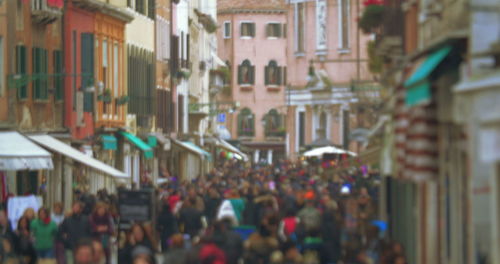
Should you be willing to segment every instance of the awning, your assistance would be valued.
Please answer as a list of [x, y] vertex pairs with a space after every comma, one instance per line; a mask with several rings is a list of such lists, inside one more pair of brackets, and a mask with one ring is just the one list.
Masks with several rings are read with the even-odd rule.
[[407, 89], [406, 96], [406, 105], [411, 106], [427, 101], [431, 100], [431, 84], [429, 78], [432, 73], [439, 65], [450, 53], [453, 46], [447, 45], [431, 54], [422, 62], [408, 80], [405, 81], [404, 85]]
[[337, 148], [333, 146], [328, 146], [326, 147], [322, 147], [313, 149], [308, 151], [303, 154], [304, 157], [320, 157], [326, 154], [347, 154], [351, 156], [357, 156], [357, 154], [343, 149]]
[[[238, 155], [237, 157], [238, 159], [243, 159], [244, 161], [248, 161], [249, 160], [248, 156], [237, 148], [232, 145], [226, 141], [221, 139], [217, 140], [217, 146], [226, 150], [230, 152], [234, 153]], [[238, 156], [241, 157], [239, 158], [238, 158]]]
[[176, 140], [172, 140], [174, 143], [181, 147], [198, 155], [207, 158], [210, 162], [212, 158], [211, 154], [201, 148], [193, 143], [188, 141], [184, 141], [184, 142]]
[[123, 131], [118, 132], [123, 136], [130, 142], [132, 143], [137, 147], [144, 152], [144, 157], [147, 159], [153, 158], [153, 149], [146, 143], [139, 138], [130, 133]]
[[105, 150], [117, 150], [117, 138], [112, 135], [102, 135], [100, 136], [102, 143], [104, 151]]
[[98, 160], [93, 158], [86, 155], [82, 152], [74, 148], [69, 145], [54, 138], [48, 135], [34, 135], [29, 137], [30, 139], [42, 146], [52, 151], [59, 153], [91, 168], [100, 172], [119, 178], [128, 178], [128, 175]]
[[218, 56], [215, 52], [212, 52], [212, 58], [214, 59], [214, 63], [218, 66], [223, 67], [227, 67], [226, 63], [219, 57]]
[[10, 171], [23, 170], [53, 169], [51, 154], [42, 148], [38, 146], [22, 135], [20, 133], [12, 131], [13, 132], [0, 132], [0, 170]]

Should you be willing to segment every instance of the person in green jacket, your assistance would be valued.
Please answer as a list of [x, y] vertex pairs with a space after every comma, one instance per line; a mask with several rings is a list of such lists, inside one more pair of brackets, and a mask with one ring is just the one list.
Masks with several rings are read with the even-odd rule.
[[57, 224], [51, 220], [49, 212], [46, 208], [40, 208], [38, 212], [38, 218], [34, 219], [30, 224], [31, 230], [34, 240], [34, 245], [37, 255], [39, 259], [54, 259], [54, 250], [55, 240], [57, 233]]

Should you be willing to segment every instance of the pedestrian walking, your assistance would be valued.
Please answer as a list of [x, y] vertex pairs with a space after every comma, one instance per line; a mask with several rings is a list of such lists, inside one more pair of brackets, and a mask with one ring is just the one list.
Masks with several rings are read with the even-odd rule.
[[107, 204], [100, 202], [96, 204], [93, 212], [89, 218], [89, 221], [91, 229], [92, 237], [96, 240], [100, 242], [104, 252], [106, 260], [106, 264], [110, 264], [111, 250], [111, 241], [110, 243], [111, 238], [114, 233], [114, 227], [113, 220], [109, 212]]
[[65, 247], [66, 263], [71, 264], [75, 263], [73, 256], [75, 255], [74, 251], [80, 240], [87, 239], [91, 237], [91, 230], [89, 221], [88, 217], [82, 214], [83, 206], [81, 202], [78, 201], [73, 204], [71, 213], [69, 217], [65, 218], [61, 225], [59, 229], [59, 235], [63, 242]]
[[38, 218], [33, 220], [30, 225], [31, 231], [34, 241], [34, 247], [36, 251], [39, 261], [51, 260], [55, 260], [55, 242], [58, 230], [57, 225], [53, 220], [52, 222], [48, 209], [41, 207], [38, 212]]

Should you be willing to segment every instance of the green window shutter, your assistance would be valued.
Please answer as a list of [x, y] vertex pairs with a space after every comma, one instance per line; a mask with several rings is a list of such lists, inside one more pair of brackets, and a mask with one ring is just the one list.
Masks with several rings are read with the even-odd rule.
[[62, 52], [59, 50], [55, 50], [54, 52], [53, 50], [54, 72], [54, 82], [55, 94], [54, 96], [55, 100], [62, 100], [63, 98], [64, 93], [63, 86], [64, 88], [63, 79], [64, 81], [62, 74], [63, 74], [62, 69], [63, 69], [62, 64]]
[[285, 24], [287, 23], [283, 24], [282, 36], [283, 38], [287, 38], [287, 24]]
[[255, 66], [251, 66], [249, 67], [250, 75], [250, 84], [255, 84]]
[[282, 25], [280, 24], [276, 24], [277, 36], [278, 38], [282, 37]]
[[[27, 68], [26, 47], [22, 45], [18, 45], [20, 46], [16, 46], [16, 73], [20, 75], [21, 75], [21, 79], [22, 79], [26, 78]], [[19, 99], [23, 99], [27, 98], [27, 85], [22, 85], [24, 86], [17, 87], [18, 91], [18, 97]]]
[[[81, 36], [81, 82], [80, 86], [82, 90], [83, 89], [94, 84], [94, 35], [90, 33], [82, 33]], [[84, 104], [83, 108], [84, 112], [93, 112], [94, 106], [94, 92], [84, 92]]]
[[48, 52], [46, 49], [42, 49], [42, 54], [43, 58], [42, 63], [43, 70], [42, 75], [42, 99], [48, 99]]
[[38, 57], [39, 55], [38, 48], [34, 47], [32, 49], [32, 74], [33, 80], [32, 84], [33, 96], [34, 99], [38, 99], [39, 97], [39, 82], [38, 73], [39, 75], [38, 68], [39, 59]]
[[253, 136], [255, 135], [255, 114], [252, 113], [251, 115], [250, 124], [250, 128], [251, 130], [250, 135]]
[[282, 67], [276, 67], [277, 73], [276, 71], [277, 79], [277, 85], [282, 85]]
[[265, 78], [265, 85], [268, 85], [269, 83], [269, 66], [265, 66], [264, 74]]
[[242, 70], [242, 66], [240, 64], [238, 67], [238, 84], [242, 84], [243, 82]]
[[252, 37], [255, 37], [256, 33], [256, 30], [255, 23], [251, 23], [250, 26], [250, 33]]
[[266, 27], [266, 37], [271, 37], [271, 33], [272, 29], [271, 26], [272, 28], [271, 24], [267, 24]]

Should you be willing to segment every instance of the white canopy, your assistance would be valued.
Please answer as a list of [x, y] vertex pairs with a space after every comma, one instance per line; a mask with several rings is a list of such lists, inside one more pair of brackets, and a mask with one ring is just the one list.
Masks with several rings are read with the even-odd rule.
[[314, 149], [311, 150], [304, 153], [303, 156], [308, 157], [320, 157], [324, 155], [325, 154], [347, 154], [353, 156], [357, 156], [357, 154], [353, 152], [347, 151], [343, 149], [338, 148], [331, 146], [325, 146], [327, 147], [322, 147]]
[[[228, 151], [233, 153], [236, 154], [238, 159], [245, 161], [248, 161], [249, 159], [247, 155], [237, 148], [226, 141], [222, 139], [219, 139], [217, 143], [218, 146], [227, 150]], [[238, 157], [239, 155], [239, 158]]]
[[96, 170], [115, 177], [120, 178], [128, 178], [129, 176], [125, 173], [118, 170], [98, 160], [88, 156], [76, 149], [67, 144], [60, 141], [48, 135], [32, 135], [34, 136], [29, 136], [29, 138], [39, 144], [48, 149], [59, 153], [70, 158], [87, 166]]
[[38, 146], [19, 133], [14, 131], [9, 132], [0, 132], [0, 170], [12, 171], [19, 170], [30, 170], [53, 169], [51, 154], [42, 148]]

